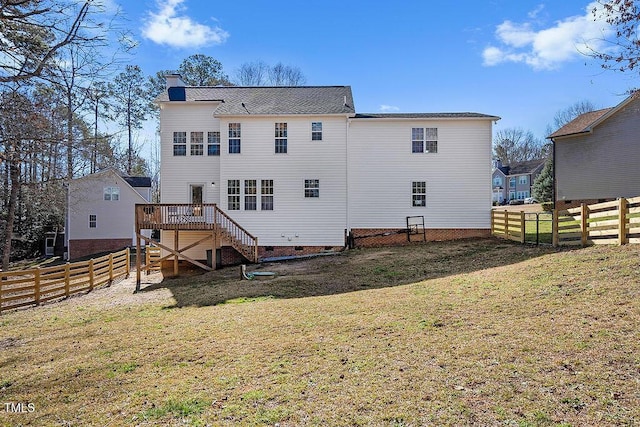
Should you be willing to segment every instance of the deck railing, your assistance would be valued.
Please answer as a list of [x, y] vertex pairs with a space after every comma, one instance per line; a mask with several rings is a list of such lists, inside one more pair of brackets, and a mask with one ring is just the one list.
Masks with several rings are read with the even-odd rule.
[[248, 259], [254, 262], [258, 261], [258, 239], [252, 235], [215, 204], [136, 204], [136, 224], [137, 230], [148, 229], [173, 230], [212, 230], [220, 232], [229, 241], [230, 245]]

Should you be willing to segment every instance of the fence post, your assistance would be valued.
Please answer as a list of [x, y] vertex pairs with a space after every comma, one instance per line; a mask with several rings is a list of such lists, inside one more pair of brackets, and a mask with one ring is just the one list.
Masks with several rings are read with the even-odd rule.
[[493, 209], [491, 209], [490, 214], [490, 222], [491, 232], [491, 236], [495, 236], [495, 210]]
[[628, 242], [627, 233], [627, 226], [629, 219], [627, 213], [628, 206], [628, 202], [626, 198], [622, 197], [619, 200], [619, 204], [618, 208], [619, 214], [619, 245], [623, 245]]
[[65, 296], [68, 297], [70, 296], [70, 264], [71, 263], [67, 262], [65, 268], [65, 279], [64, 277], [65, 285]]
[[3, 275], [0, 279], [0, 315], [2, 312], [2, 299], [3, 301], [2, 281], [4, 281], [5, 277]]
[[113, 275], [113, 253], [110, 253], [109, 256], [109, 285], [111, 285], [113, 281], [114, 276]]
[[552, 212], [552, 243], [553, 247], [555, 247], [559, 246], [559, 213], [557, 208], [554, 208]]
[[130, 274], [130, 250], [127, 246], [126, 251], [126, 258], [125, 262], [126, 270], [126, 278], [128, 278]]
[[95, 260], [91, 259], [89, 261], [89, 290], [92, 290], [94, 286], [94, 261]]
[[508, 240], [510, 239], [509, 228], [509, 212], [510, 211], [506, 210], [504, 212], [505, 217], [504, 222], [505, 220], [505, 227], [506, 239]]
[[526, 228], [525, 213], [526, 212], [522, 211], [520, 213], [520, 218], [521, 238], [521, 243], [523, 244], [525, 243], [526, 233]]
[[586, 247], [588, 239], [588, 226], [589, 208], [587, 204], [583, 202], [581, 205], [581, 243], [582, 247]]
[[35, 304], [39, 306], [40, 300], [40, 268], [36, 266], [34, 274], [34, 296]]

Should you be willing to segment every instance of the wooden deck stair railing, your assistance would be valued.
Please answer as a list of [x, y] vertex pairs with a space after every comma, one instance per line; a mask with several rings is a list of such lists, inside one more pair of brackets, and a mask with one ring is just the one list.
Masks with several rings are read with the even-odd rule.
[[215, 223], [219, 226], [219, 230], [230, 243], [232, 247], [249, 260], [256, 263], [258, 262], [258, 238], [252, 235], [235, 221], [226, 213], [216, 206], [215, 209]]
[[230, 245], [251, 262], [258, 262], [258, 239], [252, 235], [215, 204], [138, 204], [136, 208], [136, 219], [138, 231], [144, 229], [185, 230], [214, 230], [223, 238], [228, 241]]

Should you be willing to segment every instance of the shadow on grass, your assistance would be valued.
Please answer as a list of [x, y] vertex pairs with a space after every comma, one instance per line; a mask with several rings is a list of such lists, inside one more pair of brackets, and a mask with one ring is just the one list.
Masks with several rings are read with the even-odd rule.
[[228, 303], [237, 303], [270, 298], [299, 298], [338, 294], [363, 290], [397, 286], [517, 263], [557, 251], [553, 248], [524, 245], [496, 239], [474, 239], [451, 242], [431, 242], [399, 247], [388, 247], [351, 250], [332, 256], [248, 266], [248, 271], [271, 271], [278, 274], [274, 279], [249, 281], [240, 279], [240, 267], [231, 267], [196, 275], [193, 270], [174, 278], [165, 278], [159, 283], [145, 285], [143, 275], [142, 293], [160, 289], [170, 289], [176, 301], [175, 307], [196, 306], [210, 306]]

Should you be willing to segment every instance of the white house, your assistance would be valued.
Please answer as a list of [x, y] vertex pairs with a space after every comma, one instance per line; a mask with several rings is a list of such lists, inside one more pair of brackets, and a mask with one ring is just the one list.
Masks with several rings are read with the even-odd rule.
[[[345, 248], [348, 236], [358, 245], [407, 242], [407, 216], [424, 220], [427, 241], [489, 235], [491, 191], [485, 184], [491, 177], [492, 123], [500, 117], [474, 113], [400, 114], [356, 114], [350, 86], [295, 87], [185, 87], [177, 74], [167, 77], [167, 92], [159, 96], [161, 144], [161, 203], [166, 204], [215, 204], [259, 240], [259, 258], [312, 253]], [[184, 247], [207, 236], [207, 231], [186, 231], [179, 234], [179, 246]], [[234, 252], [222, 242], [217, 254], [219, 263], [233, 262]], [[184, 252], [193, 259], [205, 259], [205, 251], [211, 247], [204, 243]], [[161, 240], [169, 247], [175, 236], [172, 230], [163, 230]], [[450, 173], [452, 165], [463, 172], [455, 176]]]
[[69, 260], [101, 252], [119, 250], [135, 243], [134, 209], [135, 204], [148, 203], [151, 199], [151, 180], [147, 177], [135, 177], [123, 176], [117, 169], [109, 168], [102, 171], [72, 180], [68, 184], [68, 196], [66, 236], [67, 256]]

